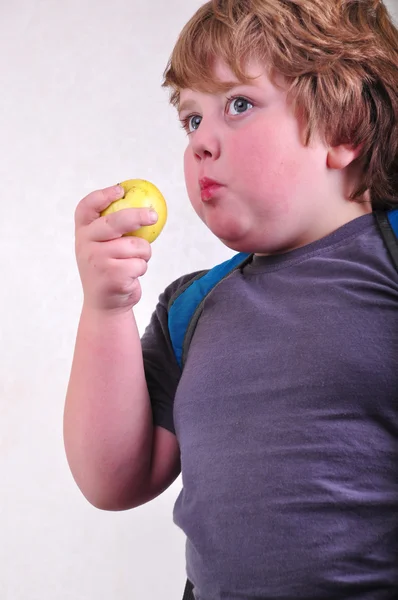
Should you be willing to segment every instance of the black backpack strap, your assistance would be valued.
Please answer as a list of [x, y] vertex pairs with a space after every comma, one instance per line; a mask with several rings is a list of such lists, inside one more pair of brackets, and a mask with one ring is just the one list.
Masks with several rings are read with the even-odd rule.
[[195, 598], [193, 592], [193, 584], [188, 580], [187, 580], [184, 592], [183, 599], [181, 600], [195, 600]]
[[385, 244], [389, 251], [396, 269], [398, 270], [398, 209], [392, 209], [388, 211], [378, 210], [374, 212], [379, 228]]

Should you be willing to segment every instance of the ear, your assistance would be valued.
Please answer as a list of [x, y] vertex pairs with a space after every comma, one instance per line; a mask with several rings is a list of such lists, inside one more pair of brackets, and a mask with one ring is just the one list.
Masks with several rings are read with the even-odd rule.
[[346, 144], [341, 144], [341, 145], [329, 148], [327, 159], [327, 166], [331, 169], [344, 169], [354, 161], [359, 155], [362, 148], [362, 144], [354, 148], [352, 145]]

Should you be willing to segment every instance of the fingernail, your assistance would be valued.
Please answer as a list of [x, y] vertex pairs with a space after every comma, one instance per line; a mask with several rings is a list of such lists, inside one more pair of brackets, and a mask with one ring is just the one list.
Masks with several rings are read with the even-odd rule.
[[124, 195], [124, 188], [119, 184], [117, 184], [114, 189], [115, 189], [115, 192], [119, 195]]
[[155, 210], [150, 210], [149, 215], [149, 216], [151, 223], [156, 223], [158, 219], [158, 215]]

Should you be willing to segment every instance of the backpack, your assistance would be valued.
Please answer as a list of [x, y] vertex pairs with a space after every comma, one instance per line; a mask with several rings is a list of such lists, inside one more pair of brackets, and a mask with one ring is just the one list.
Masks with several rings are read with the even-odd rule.
[[[252, 254], [238, 253], [228, 260], [208, 270], [202, 271], [175, 293], [171, 298], [168, 305], [168, 325], [171, 342], [179, 367], [183, 369], [186, 359], [188, 350], [207, 295], [230, 274], [234, 271], [243, 267], [252, 260]], [[379, 210], [374, 212], [381, 235], [398, 272], [398, 208], [387, 210]]]

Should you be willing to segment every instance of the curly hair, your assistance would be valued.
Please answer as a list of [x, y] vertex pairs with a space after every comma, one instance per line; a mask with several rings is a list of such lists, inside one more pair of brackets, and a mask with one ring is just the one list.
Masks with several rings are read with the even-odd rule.
[[374, 208], [385, 208], [398, 204], [398, 32], [382, 0], [211, 0], [200, 8], [182, 30], [165, 70], [163, 86], [170, 89], [170, 101], [177, 108], [181, 89], [188, 88], [208, 92], [222, 92], [229, 85], [215, 80], [212, 65], [216, 56], [228, 65], [239, 81], [249, 83], [244, 67], [250, 59], [260, 60], [271, 76], [276, 73], [281, 74], [287, 84], [288, 95], [297, 116], [303, 117], [305, 145], [309, 144], [315, 132], [330, 146], [350, 144], [361, 149], [355, 162], [360, 166], [362, 177], [351, 196], [352, 200], [362, 198], [366, 191]]

